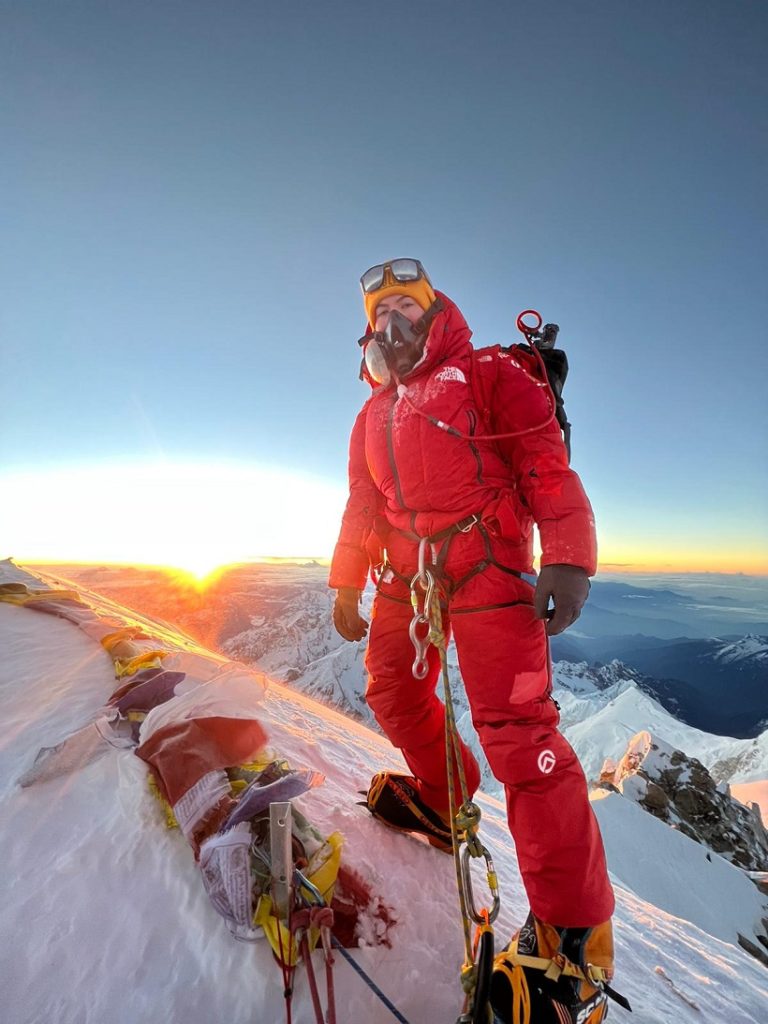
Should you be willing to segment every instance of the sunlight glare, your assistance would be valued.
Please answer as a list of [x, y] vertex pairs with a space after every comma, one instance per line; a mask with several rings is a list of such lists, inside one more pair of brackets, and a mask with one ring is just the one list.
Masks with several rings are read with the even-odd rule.
[[178, 567], [202, 579], [219, 566], [266, 557], [329, 557], [337, 536], [346, 490], [325, 480], [272, 467], [204, 463], [110, 464], [0, 474], [0, 491], [14, 497], [0, 506], [0, 535], [5, 549], [0, 554], [23, 560], [149, 564]]

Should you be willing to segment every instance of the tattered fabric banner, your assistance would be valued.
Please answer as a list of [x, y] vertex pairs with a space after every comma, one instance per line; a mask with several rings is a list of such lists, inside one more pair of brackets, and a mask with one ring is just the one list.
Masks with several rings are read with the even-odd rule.
[[123, 716], [129, 711], [147, 712], [173, 698], [176, 685], [186, 678], [185, 672], [166, 671], [158, 668], [154, 668], [141, 671], [131, 678], [128, 685], [122, 687], [110, 698], [110, 706], [116, 708]]
[[205, 775], [217, 769], [224, 769], [252, 760], [266, 743], [266, 732], [255, 719], [214, 717], [203, 717], [174, 722], [154, 732], [135, 752], [152, 767], [161, 792], [172, 807]]
[[289, 772], [280, 779], [265, 785], [260, 783], [259, 779], [254, 780], [241, 795], [236, 806], [223, 824], [221, 831], [227, 830], [265, 811], [272, 802], [288, 802], [325, 782], [325, 776], [318, 771], [306, 769]]

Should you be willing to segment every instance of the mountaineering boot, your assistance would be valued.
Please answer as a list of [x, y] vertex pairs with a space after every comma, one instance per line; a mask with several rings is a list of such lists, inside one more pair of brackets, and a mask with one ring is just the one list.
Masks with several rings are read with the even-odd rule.
[[425, 836], [431, 845], [445, 852], [452, 851], [452, 839], [450, 823], [422, 801], [419, 795], [416, 778], [389, 772], [379, 772], [373, 777], [366, 798], [366, 806], [376, 818], [395, 830], [420, 834]]
[[[504, 1024], [600, 1024], [607, 1019], [607, 995], [603, 988], [613, 977], [613, 943], [611, 922], [607, 921], [593, 928], [560, 928], [540, 922], [531, 912], [520, 931], [513, 937], [507, 949], [496, 957], [491, 985], [491, 1003], [498, 1020]], [[580, 977], [568, 976], [568, 966], [580, 969]]]

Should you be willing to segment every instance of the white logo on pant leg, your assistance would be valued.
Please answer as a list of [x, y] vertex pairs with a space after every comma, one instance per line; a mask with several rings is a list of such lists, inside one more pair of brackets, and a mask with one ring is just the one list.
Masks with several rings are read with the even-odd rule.
[[550, 750], [546, 749], [539, 754], [538, 761], [538, 768], [543, 774], [547, 774], [551, 773], [555, 766], [556, 760], [554, 753]]

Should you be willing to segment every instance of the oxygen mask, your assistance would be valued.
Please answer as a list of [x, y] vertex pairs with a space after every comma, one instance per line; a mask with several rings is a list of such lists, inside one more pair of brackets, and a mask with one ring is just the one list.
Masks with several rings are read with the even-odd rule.
[[384, 331], [375, 332], [363, 339], [365, 368], [374, 381], [385, 386], [391, 383], [393, 379], [399, 380], [412, 370], [421, 357], [426, 337], [423, 320], [417, 322], [419, 329], [403, 314], [397, 310], [392, 310]]

